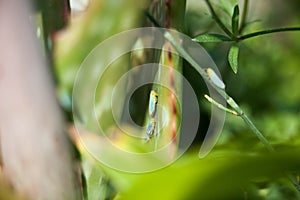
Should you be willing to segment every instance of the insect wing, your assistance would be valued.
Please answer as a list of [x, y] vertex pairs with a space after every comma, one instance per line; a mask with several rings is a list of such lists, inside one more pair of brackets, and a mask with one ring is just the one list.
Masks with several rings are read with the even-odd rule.
[[153, 119], [150, 120], [152, 121], [149, 121], [147, 128], [147, 134], [150, 138], [151, 137], [153, 136], [155, 131], [156, 121]]
[[149, 105], [149, 114], [151, 117], [155, 117], [154, 116], [156, 112], [156, 107], [158, 100], [158, 96], [157, 94], [153, 89], [150, 94]]
[[208, 69], [207, 67], [206, 72], [210, 80], [218, 87], [222, 89], [225, 89], [225, 85], [224, 83], [218, 76], [213, 69], [209, 68]]

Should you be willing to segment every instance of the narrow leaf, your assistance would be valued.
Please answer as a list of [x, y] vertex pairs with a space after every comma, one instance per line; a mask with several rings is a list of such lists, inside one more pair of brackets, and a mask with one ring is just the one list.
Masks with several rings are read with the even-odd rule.
[[231, 67], [234, 73], [237, 73], [238, 67], [238, 61], [239, 47], [238, 43], [234, 43], [231, 47], [228, 54], [228, 60]]
[[232, 41], [232, 39], [224, 35], [218, 34], [203, 34], [201, 35], [200, 35], [193, 39], [193, 41], [198, 42], [217, 42], [228, 41]]
[[236, 36], [238, 35], [239, 17], [239, 8], [237, 4], [234, 8], [233, 14], [232, 17], [232, 33]]

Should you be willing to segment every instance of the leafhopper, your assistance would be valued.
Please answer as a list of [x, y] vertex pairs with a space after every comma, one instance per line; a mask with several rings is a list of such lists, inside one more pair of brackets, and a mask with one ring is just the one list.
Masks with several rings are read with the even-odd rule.
[[213, 69], [209, 68], [208, 68], [205, 70], [208, 77], [212, 82], [213, 84], [222, 89], [225, 89], [225, 85], [224, 83], [215, 72]]

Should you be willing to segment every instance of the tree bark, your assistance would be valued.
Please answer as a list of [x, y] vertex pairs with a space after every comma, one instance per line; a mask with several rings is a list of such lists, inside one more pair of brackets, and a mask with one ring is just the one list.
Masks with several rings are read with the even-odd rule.
[[10, 183], [16, 191], [26, 195], [32, 199], [67, 200], [80, 199], [80, 192], [78, 180], [76, 176], [76, 161], [72, 153], [71, 144], [65, 132], [64, 121], [62, 114], [55, 98], [55, 94], [49, 70], [40, 49], [33, 25], [30, 21], [30, 11], [29, 1], [9, 0], [0, 0], [0, 114], [0, 134], [3, 168], [3, 175]]

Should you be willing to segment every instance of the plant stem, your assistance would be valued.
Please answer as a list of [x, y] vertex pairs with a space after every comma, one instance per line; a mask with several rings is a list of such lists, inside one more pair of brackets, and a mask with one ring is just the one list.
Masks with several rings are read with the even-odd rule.
[[210, 2], [208, 1], [210, 0], [205, 0], [205, 1], [209, 8], [213, 18], [214, 18], [216, 22], [219, 26], [230, 38], [235, 39], [236, 39], [236, 38], [230, 30], [225, 26], [216, 13], [213, 8]]
[[244, 0], [243, 13], [242, 12], [241, 24], [240, 28], [239, 33], [242, 33], [243, 29], [244, 29], [247, 16], [248, 10], [248, 4], [249, 4], [248, 0]]
[[[205, 72], [205, 70], [201, 68], [201, 67], [185, 50], [180, 44], [179, 42], [175, 40], [173, 36], [167, 31], [164, 31], [164, 37], [170, 42], [180, 55], [188, 61], [202, 76], [204, 80], [210, 84], [222, 97], [226, 99], [227, 103], [232, 107], [250, 128], [252, 131], [264, 145], [268, 150], [268, 151], [272, 153], [276, 151], [274, 149], [269, 142], [263, 135], [256, 127], [253, 123], [248, 117], [234, 100], [227, 94], [225, 90], [219, 88], [213, 84]], [[300, 188], [299, 184], [295, 183], [291, 177], [288, 173], [287, 177], [298, 191], [299, 192], [300, 192]]]
[[229, 109], [221, 104], [217, 102], [213, 99], [207, 95], [204, 95], [205, 98], [211, 103], [216, 106], [220, 109], [232, 114], [238, 116], [239, 114], [237, 112], [230, 109]]
[[[274, 149], [268, 141], [263, 135], [256, 127], [253, 123], [243, 111], [233, 99], [225, 93], [225, 98], [227, 102], [238, 114], [250, 128], [270, 152], [274, 152]], [[224, 97], [223, 94], [222, 96]]]
[[[241, 117], [250, 128], [252, 131], [265, 146], [270, 152], [274, 152], [274, 150], [270, 143], [268, 141], [263, 135], [256, 127], [253, 123], [238, 105], [224, 90], [216, 86], [210, 79], [207, 75], [204, 69], [202, 69], [200, 65], [189, 55], [181, 45], [169, 32], [162, 29], [164, 33], [164, 37], [172, 44], [179, 54], [181, 54], [183, 58], [184, 58], [197, 70], [206, 82], [210, 83], [210, 84], [227, 102]], [[148, 15], [149, 19], [158, 25], [154, 18]], [[205, 1], [210, 5], [208, 0]]]
[[273, 152], [274, 150], [270, 143], [268, 141], [263, 135], [256, 127], [243, 111], [238, 105], [223, 89], [219, 88], [213, 84], [205, 72], [206, 71], [199, 66], [199, 65], [185, 50], [174, 38], [168, 31], [165, 31], [164, 36], [174, 47], [182, 56], [184, 58], [195, 68], [210, 85], [224, 98], [227, 102], [241, 117], [250, 128], [252, 131], [265, 146], [270, 152]]
[[263, 35], [274, 33], [281, 32], [296, 31], [300, 31], [300, 27], [289, 27], [285, 28], [278, 28], [266, 30], [255, 32], [248, 34], [240, 36], [236, 39], [240, 40], [244, 40], [258, 36]]
[[[244, 40], [258, 36], [268, 34], [279, 32], [298, 31], [300, 31], [300, 27], [294, 27], [278, 28], [267, 30], [260, 31], [236, 37], [223, 23], [216, 13], [211, 4], [209, 0], [205, 0], [205, 1], [209, 8], [212, 16], [221, 29], [228, 35], [231, 39], [240, 41], [243, 40]], [[241, 27], [239, 31], [241, 33], [243, 30], [244, 29], [248, 11], [248, 7], [249, 1], [247, 0], [245, 0], [244, 4], [242, 17], [241, 22]]]

